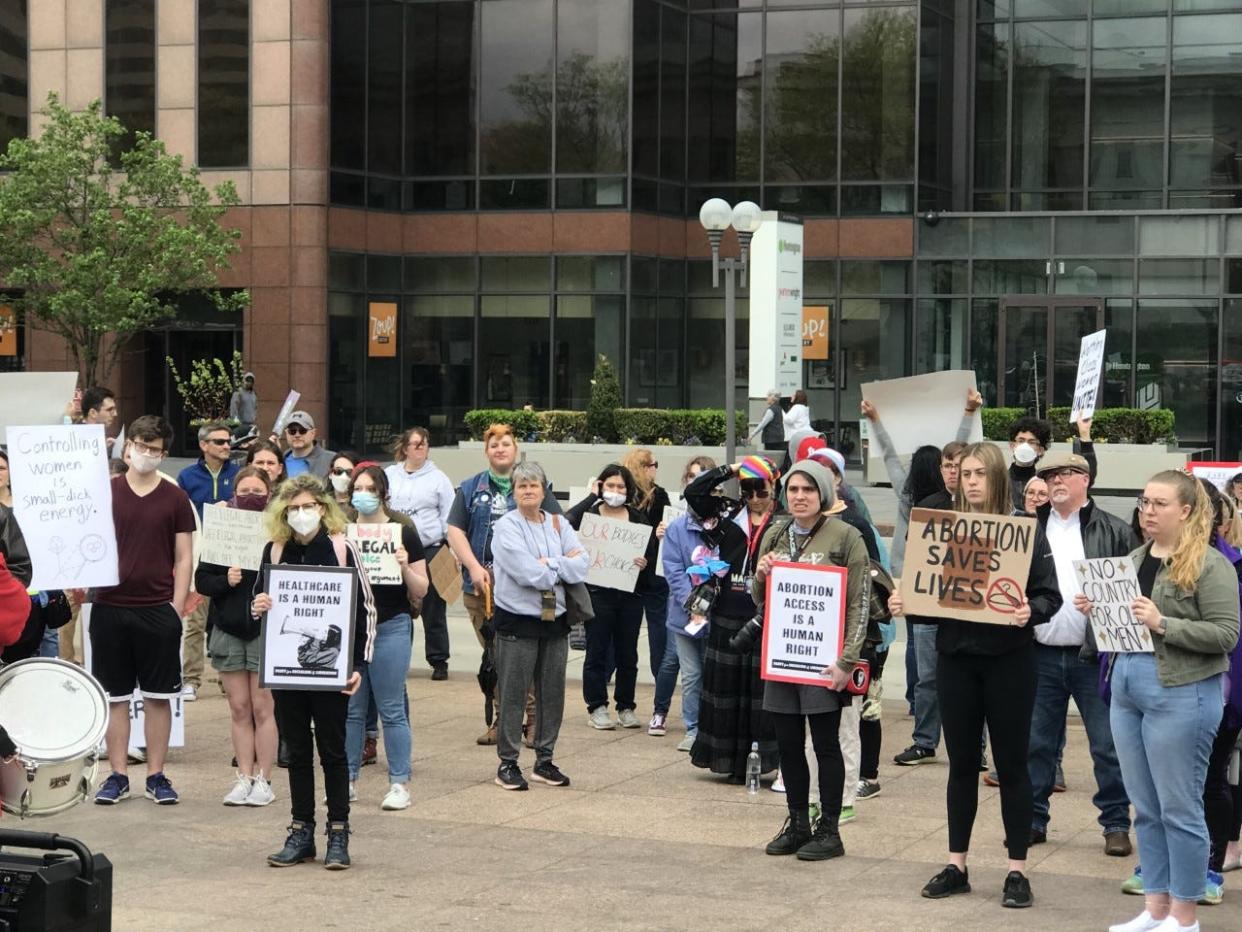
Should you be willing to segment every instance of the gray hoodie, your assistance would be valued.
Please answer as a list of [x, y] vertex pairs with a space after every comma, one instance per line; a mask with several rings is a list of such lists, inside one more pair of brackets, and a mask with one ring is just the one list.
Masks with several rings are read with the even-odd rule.
[[445, 539], [448, 517], [455, 495], [452, 481], [429, 459], [416, 472], [408, 472], [404, 463], [394, 463], [384, 469], [389, 483], [389, 507], [410, 517], [414, 522], [421, 542], [425, 547], [441, 543]]

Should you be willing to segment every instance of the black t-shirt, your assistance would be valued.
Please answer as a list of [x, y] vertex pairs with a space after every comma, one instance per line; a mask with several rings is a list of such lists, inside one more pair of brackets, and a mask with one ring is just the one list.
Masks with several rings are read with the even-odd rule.
[[[411, 610], [408, 591], [404, 583], [372, 585], [377, 612], [377, 622], [381, 623], [401, 614], [408, 614]], [[425, 558], [424, 550], [418, 535], [413, 529], [403, 525], [401, 529], [402, 547], [406, 550], [410, 566]]]
[[1143, 596], [1150, 599], [1156, 577], [1160, 568], [1164, 561], [1160, 558], [1152, 556], [1149, 549], [1137, 571], [1137, 577], [1140, 584], [1140, 591]]

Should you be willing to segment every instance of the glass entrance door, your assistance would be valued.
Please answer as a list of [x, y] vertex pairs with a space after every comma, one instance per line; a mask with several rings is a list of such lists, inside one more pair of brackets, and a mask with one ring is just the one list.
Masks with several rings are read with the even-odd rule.
[[1027, 409], [1044, 418], [1049, 406], [1072, 405], [1081, 338], [1104, 327], [1104, 302], [1102, 298], [1023, 296], [1001, 297], [998, 345], [999, 402], [1002, 406]]

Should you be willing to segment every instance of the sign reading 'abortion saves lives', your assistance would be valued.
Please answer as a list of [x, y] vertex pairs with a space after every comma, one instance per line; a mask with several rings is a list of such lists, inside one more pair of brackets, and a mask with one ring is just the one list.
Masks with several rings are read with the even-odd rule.
[[1073, 566], [1081, 591], [1093, 605], [1089, 618], [1098, 648], [1107, 652], [1153, 652], [1154, 648], [1150, 632], [1147, 626], [1133, 616], [1130, 605], [1141, 595], [1140, 585], [1132, 562], [1127, 556], [1074, 561]]
[[1023, 602], [1031, 561], [1037, 522], [1031, 518], [955, 512], [915, 508], [911, 512], [901, 590], [906, 614], [997, 624], [1013, 624], [1013, 616]]
[[765, 619], [762, 650], [761, 677], [766, 680], [822, 686], [830, 681], [823, 671], [839, 660], [844, 642], [847, 571], [842, 567], [781, 562], [772, 563], [765, 590]]
[[634, 562], [635, 558], [644, 556], [654, 529], [648, 525], [586, 513], [583, 517], [578, 533], [580, 541], [587, 550], [591, 559], [586, 580], [587, 584], [630, 592], [634, 591], [641, 568]]

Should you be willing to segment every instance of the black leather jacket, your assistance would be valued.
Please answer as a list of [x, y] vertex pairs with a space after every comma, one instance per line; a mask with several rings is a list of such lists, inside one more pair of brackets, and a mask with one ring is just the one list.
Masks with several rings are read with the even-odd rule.
[[20, 528], [11, 510], [6, 506], [0, 504], [0, 550], [3, 554], [10, 573], [24, 586], [29, 587], [32, 579], [32, 565], [25, 541]]

